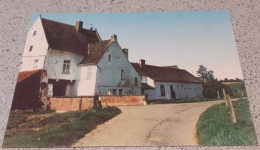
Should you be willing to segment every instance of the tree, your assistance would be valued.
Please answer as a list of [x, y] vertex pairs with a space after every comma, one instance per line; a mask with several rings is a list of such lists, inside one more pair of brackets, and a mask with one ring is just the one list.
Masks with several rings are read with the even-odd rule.
[[210, 70], [208, 71], [206, 67], [202, 65], [199, 65], [199, 70], [198, 68], [197, 74], [198, 78], [200, 78], [204, 83], [210, 81], [216, 80], [214, 77], [214, 71]]
[[217, 91], [219, 91], [220, 97], [223, 97], [223, 93], [222, 91], [224, 87], [226, 94], [228, 94], [232, 96], [232, 92], [230, 87], [221, 83], [221, 82], [214, 80], [203, 84], [203, 93], [206, 99], [207, 98], [215, 98], [219, 97], [217, 95]]
[[199, 78], [205, 83], [207, 79], [207, 68], [205, 66], [201, 65], [199, 65], [199, 68], [197, 72], [198, 78]]

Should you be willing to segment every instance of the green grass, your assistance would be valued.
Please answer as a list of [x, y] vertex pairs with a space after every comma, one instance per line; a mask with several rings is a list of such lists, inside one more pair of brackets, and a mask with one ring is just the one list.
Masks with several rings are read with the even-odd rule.
[[235, 146], [240, 145], [257, 145], [257, 139], [253, 123], [250, 113], [247, 99], [243, 99], [233, 102], [234, 109], [237, 119], [237, 124], [232, 124], [231, 119], [229, 114], [225, 108], [225, 104], [218, 104], [213, 106], [208, 109], [201, 115], [197, 124], [197, 137], [200, 145], [205, 145], [209, 146], [218, 145], [224, 145], [228, 146], [235, 145]]
[[209, 101], [222, 100], [222, 98], [218, 99], [217, 98], [213, 99], [201, 98], [191, 98], [189, 99], [185, 99], [171, 100], [172, 99], [168, 100], [169, 99], [163, 100], [158, 100], [148, 101], [149, 104], [164, 104], [179, 103], [187, 103], [202, 102]]
[[[40, 113], [29, 113], [25, 114], [11, 113], [9, 119], [5, 136], [3, 144], [3, 147], [7, 148], [20, 147], [66, 147], [71, 145], [81, 138], [87, 133], [94, 129], [97, 125], [101, 124], [117, 115], [121, 112], [117, 107], [109, 107], [105, 108], [93, 108], [89, 110], [75, 112], [57, 113], [50, 112]], [[38, 117], [32, 117], [36, 115]]]

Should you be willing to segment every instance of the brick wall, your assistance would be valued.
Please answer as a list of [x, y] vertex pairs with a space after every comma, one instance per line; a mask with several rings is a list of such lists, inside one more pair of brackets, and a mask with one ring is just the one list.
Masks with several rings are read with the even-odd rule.
[[82, 98], [50, 98], [50, 109], [57, 111], [76, 111], [89, 109], [93, 107], [94, 105], [94, 98], [92, 97], [86, 97]]
[[100, 101], [102, 106], [104, 107], [109, 106], [133, 106], [142, 105], [146, 105], [146, 100], [144, 95], [123, 95], [121, 96], [117, 95], [113, 95], [111, 96], [99, 96], [99, 101]]

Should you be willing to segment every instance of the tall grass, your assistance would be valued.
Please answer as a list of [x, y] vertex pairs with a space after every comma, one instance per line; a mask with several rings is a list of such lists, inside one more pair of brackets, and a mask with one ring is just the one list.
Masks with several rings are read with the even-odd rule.
[[225, 108], [225, 104], [218, 104], [213, 106], [208, 109], [201, 115], [197, 124], [197, 135], [200, 145], [205, 145], [209, 146], [218, 145], [225, 145], [229, 146], [236, 145], [257, 145], [257, 139], [253, 123], [251, 119], [248, 102], [246, 98], [242, 100], [239, 100], [233, 103], [233, 104], [237, 119], [237, 124], [232, 124], [231, 119], [229, 114]]

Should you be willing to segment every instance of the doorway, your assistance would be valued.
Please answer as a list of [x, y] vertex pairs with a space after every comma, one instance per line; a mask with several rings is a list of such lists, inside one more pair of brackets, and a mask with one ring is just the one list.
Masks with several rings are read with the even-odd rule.
[[53, 85], [53, 89], [52, 93], [53, 91], [53, 96], [65, 96], [66, 94], [67, 85], [69, 82], [69, 80], [59, 80], [57, 81], [53, 79], [49, 79], [48, 82], [48, 83]]
[[170, 85], [170, 86], [171, 99], [176, 99], [175, 91], [173, 89], [173, 85]]

